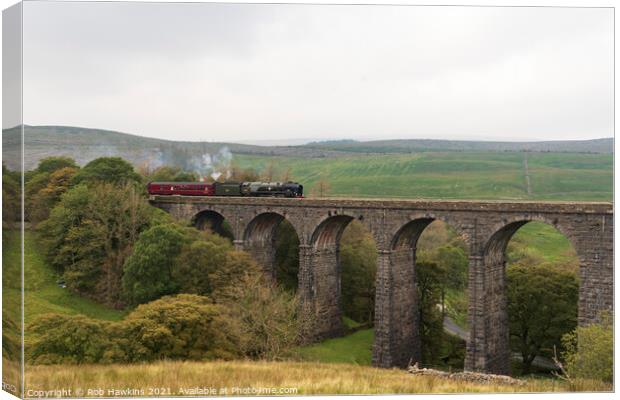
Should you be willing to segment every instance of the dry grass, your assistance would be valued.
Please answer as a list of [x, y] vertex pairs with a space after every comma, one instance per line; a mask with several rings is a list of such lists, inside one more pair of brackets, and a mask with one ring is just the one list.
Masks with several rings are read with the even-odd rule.
[[[381, 394], [414, 393], [521, 392], [610, 391], [612, 387], [601, 382], [583, 381], [570, 385], [562, 380], [540, 379], [528, 380], [525, 386], [486, 385], [451, 381], [437, 377], [413, 376], [402, 370], [392, 369], [388, 370], [348, 364], [328, 364], [293, 362], [255, 362], [251, 361], [179, 362], [164, 361], [151, 364], [114, 365], [54, 366], [26, 366], [26, 396], [29, 390], [72, 389], [71, 397], [76, 395], [75, 389], [82, 389], [77, 394], [86, 398], [89, 394], [86, 390], [96, 388], [105, 389], [102, 395], [109, 396], [108, 389], [128, 389], [143, 390], [145, 396], [161, 394], [165, 396], [182, 395], [179, 388], [212, 387], [216, 389], [228, 388], [227, 395], [239, 395], [244, 393], [234, 393], [233, 388], [294, 388], [297, 392], [275, 393], [271, 394]], [[153, 388], [164, 388], [160, 393], [152, 392]]]
[[2, 375], [3, 389], [8, 392], [17, 396], [21, 390], [21, 369], [19, 361], [10, 360], [3, 356], [2, 361]]

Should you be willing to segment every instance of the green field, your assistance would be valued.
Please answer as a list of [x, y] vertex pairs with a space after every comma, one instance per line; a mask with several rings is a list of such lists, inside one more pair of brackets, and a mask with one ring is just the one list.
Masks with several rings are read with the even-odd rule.
[[613, 154], [551, 153], [528, 153], [528, 160], [531, 183], [531, 196], [527, 191], [524, 164], [524, 152], [425, 152], [410, 154], [369, 155], [363, 154], [331, 158], [302, 158], [235, 155], [235, 161], [241, 168], [252, 168], [263, 172], [271, 161], [275, 170], [274, 179], [280, 179], [289, 169], [291, 178], [304, 184], [306, 193], [311, 193], [314, 186], [321, 179], [327, 180], [331, 188], [329, 196], [416, 198], [475, 199], [554, 200], [611, 201], [613, 197]]
[[[372, 346], [374, 339], [374, 333], [373, 329], [361, 329], [343, 337], [326, 340], [320, 343], [300, 347], [294, 350], [293, 357], [306, 361], [313, 361], [327, 363], [343, 363], [361, 365], [370, 365], [372, 357]], [[353, 330], [360, 327], [358, 323], [346, 317], [342, 319], [346, 329]]]
[[[75, 314], [82, 314], [94, 318], [109, 320], [117, 320], [122, 319], [124, 312], [108, 308], [97, 303], [74, 294], [69, 291], [58, 286], [57, 282], [60, 277], [44, 260], [35, 233], [27, 230], [25, 234], [25, 310], [24, 315], [26, 325], [37, 316], [46, 313]], [[3, 231], [7, 237], [4, 241], [3, 256], [3, 311], [14, 321], [20, 321], [19, 313], [21, 297], [20, 288], [21, 279], [19, 270], [20, 260], [20, 245], [19, 236], [11, 232]]]

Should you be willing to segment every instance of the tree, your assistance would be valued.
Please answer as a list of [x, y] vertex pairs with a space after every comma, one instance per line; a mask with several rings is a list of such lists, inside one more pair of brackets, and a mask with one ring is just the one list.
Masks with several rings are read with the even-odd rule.
[[299, 259], [299, 239], [294, 227], [288, 221], [283, 220], [278, 227], [275, 234], [275, 243], [276, 251], [275, 258], [276, 280], [281, 287], [294, 293], [297, 289], [298, 285]]
[[461, 290], [465, 288], [467, 283], [468, 259], [464, 251], [460, 248], [447, 244], [436, 249], [436, 254], [435, 261], [442, 266], [440, 267], [447, 272], [446, 277], [446, 286], [457, 290]]
[[170, 166], [161, 166], [156, 169], [151, 173], [146, 176], [151, 181], [169, 181], [173, 182], [190, 181], [197, 181], [197, 176], [192, 172], [182, 170], [180, 167]]
[[564, 335], [562, 339], [562, 343], [566, 349], [563, 355], [566, 364], [565, 368], [570, 378], [595, 379], [599, 379], [608, 382], [613, 382], [613, 319], [610, 313], [603, 313], [600, 317], [600, 322], [584, 326], [578, 327], [571, 332]]
[[373, 323], [374, 319], [376, 265], [377, 254], [372, 236], [364, 228], [362, 224], [356, 221], [352, 221], [345, 230], [342, 236], [340, 246], [341, 288], [342, 286], [341, 303], [344, 314], [357, 322], [366, 323]]
[[40, 160], [37, 169], [36, 169], [38, 173], [48, 173], [50, 174], [58, 170], [65, 168], [69, 168], [78, 169], [78, 167], [73, 159], [68, 157], [60, 156], [52, 156]]
[[261, 269], [248, 253], [233, 250], [227, 253], [225, 262], [209, 274], [209, 278], [212, 289], [212, 297], [217, 302], [224, 302], [228, 299], [237, 295], [237, 289], [241, 281], [245, 276], [252, 275], [262, 275]]
[[242, 168], [237, 165], [233, 165], [230, 170], [230, 174], [231, 174], [229, 179], [235, 181], [248, 181], [250, 182], [259, 180], [259, 175], [255, 169], [249, 168]]
[[291, 348], [298, 343], [300, 336], [300, 320], [298, 316], [298, 297], [291, 293], [269, 282], [261, 273], [246, 273], [237, 280], [234, 285], [229, 285], [225, 298], [219, 298], [225, 312], [224, 316], [229, 323], [228, 328], [237, 341], [237, 345], [242, 354], [253, 358], [268, 359], [280, 359], [289, 352]]
[[291, 181], [293, 179], [292, 176], [292, 171], [291, 167], [287, 167], [282, 175], [282, 181], [287, 182]]
[[216, 270], [226, 264], [228, 253], [232, 248], [229, 241], [224, 238], [217, 235], [204, 232], [200, 234], [196, 240], [184, 245], [174, 263], [172, 271], [172, 277], [174, 281], [178, 283], [181, 292], [202, 295], [210, 295], [213, 289], [210, 277]]
[[327, 179], [321, 174], [320, 178], [313, 187], [312, 190], [312, 194], [317, 197], [323, 197], [327, 196], [330, 192], [331, 191], [331, 187]]
[[25, 185], [25, 219], [29, 221], [35, 225], [48, 217], [51, 209], [59, 199], [60, 195], [66, 191], [70, 185], [70, 180], [79, 168], [73, 159], [66, 157], [48, 157], [41, 160], [35, 170], [29, 171]]
[[41, 222], [37, 218], [38, 207], [35, 203], [35, 198], [40, 191], [47, 186], [50, 178], [50, 172], [37, 172], [25, 183], [24, 192], [24, 206], [25, 220], [36, 223]]
[[122, 185], [128, 183], [141, 183], [141, 176], [135, 172], [131, 164], [119, 157], [101, 157], [90, 162], [75, 175], [72, 181], [74, 185], [84, 183], [88, 185], [92, 185], [102, 183], [111, 183], [117, 185]]
[[262, 175], [263, 179], [267, 181], [268, 182], [272, 182], [274, 178], [275, 172], [275, 164], [273, 160], [272, 160], [267, 163], [267, 164], [263, 171]]
[[523, 358], [522, 371], [525, 375], [530, 372], [532, 362], [537, 355], [553, 356], [553, 346], [561, 348], [561, 337], [576, 327], [577, 320], [578, 283], [574, 274], [562, 270], [558, 268], [542, 264], [535, 266], [514, 265], [507, 268], [507, 293], [509, 324], [512, 350], [519, 352]]
[[422, 362], [428, 364], [435, 364], [438, 362], [443, 339], [443, 320], [442, 313], [437, 307], [441, 299], [442, 283], [445, 279], [446, 273], [439, 264], [431, 262], [417, 262], [415, 266], [415, 277], [418, 301], [420, 334], [420, 338], [422, 353]]
[[140, 233], [149, 227], [172, 219], [165, 212], [150, 206], [133, 185], [119, 186], [106, 183], [88, 187], [82, 184], [71, 189], [61, 196], [61, 200], [52, 210], [49, 218], [39, 225], [43, 246], [50, 264], [59, 272], [63, 274], [69, 289], [113, 307], [121, 307], [121, 278], [123, 265]]
[[165, 295], [175, 293], [179, 286], [172, 279], [172, 271], [173, 265], [183, 246], [189, 242], [189, 238], [184, 233], [181, 228], [171, 224], [154, 226], [143, 232], [136, 243], [133, 252], [126, 261], [123, 267], [122, 285], [124, 298], [128, 304], [133, 306], [157, 299]]
[[47, 182], [46, 186], [40, 189], [37, 193], [33, 194], [28, 198], [29, 202], [29, 217], [31, 222], [35, 224], [48, 218], [51, 210], [58, 202], [61, 196], [69, 189], [71, 180], [77, 171], [75, 167], [64, 167], [49, 174], [45, 173], [37, 176], [45, 176]]

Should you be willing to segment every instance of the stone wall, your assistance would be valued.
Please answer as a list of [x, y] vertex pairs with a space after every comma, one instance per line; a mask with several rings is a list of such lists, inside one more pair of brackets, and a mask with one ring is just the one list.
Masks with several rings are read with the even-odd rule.
[[339, 244], [340, 234], [353, 218], [363, 223], [373, 235], [378, 252], [375, 323], [375, 342], [373, 348], [373, 365], [384, 367], [401, 366], [420, 360], [418, 315], [415, 286], [415, 248], [417, 240], [426, 226], [434, 220], [442, 220], [454, 228], [467, 244], [469, 252], [469, 313], [470, 339], [467, 344], [466, 369], [497, 373], [508, 373], [509, 366], [508, 330], [505, 285], [505, 251], [507, 243], [519, 227], [530, 221], [541, 221], [553, 226], [565, 235], [575, 248], [580, 260], [579, 323], [583, 325], [596, 321], [601, 310], [613, 310], [613, 206], [609, 203], [382, 200], [248, 198], [153, 196], [150, 201], [183, 222], [196, 223], [197, 215], [203, 226], [210, 217], [215, 225], [224, 220], [232, 227], [236, 248], [249, 250], [269, 274], [273, 269], [274, 250], [273, 233], [278, 223], [285, 219], [295, 228], [300, 240], [299, 292], [302, 313], [311, 324], [306, 325], [305, 332], [310, 341], [341, 334]]

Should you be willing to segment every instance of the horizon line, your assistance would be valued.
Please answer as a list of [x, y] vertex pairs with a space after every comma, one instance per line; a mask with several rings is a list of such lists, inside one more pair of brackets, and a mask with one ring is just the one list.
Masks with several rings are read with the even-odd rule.
[[[173, 142], [225, 144], [231, 144], [250, 145], [262, 147], [288, 147], [303, 146], [315, 143], [324, 143], [344, 141], [351, 141], [359, 143], [395, 141], [435, 141], [458, 142], [474, 142], [497, 143], [524, 143], [567, 142], [592, 141], [610, 139], [615, 140], [615, 135], [603, 137], [584, 139], [528, 139], [524, 140], [496, 139], [465, 139], [431, 138], [426, 137], [416, 138], [400, 138], [378, 139], [355, 139], [347, 138], [331, 139], [311, 138], [289, 139], [261, 139], [253, 141], [231, 141], [227, 142], [221, 141], [191, 140], [183, 139], [179, 140], [167, 139], [104, 128], [97, 128], [69, 125], [36, 125], [22, 124], [7, 128], [3, 128], [2, 131], [14, 129], [22, 127], [45, 128], [74, 128], [78, 129], [109, 132], [149, 139]], [[260, 142], [284, 142], [288, 140], [306, 141], [306, 143], [290, 145], [283, 144], [267, 145], [253, 144]]]

